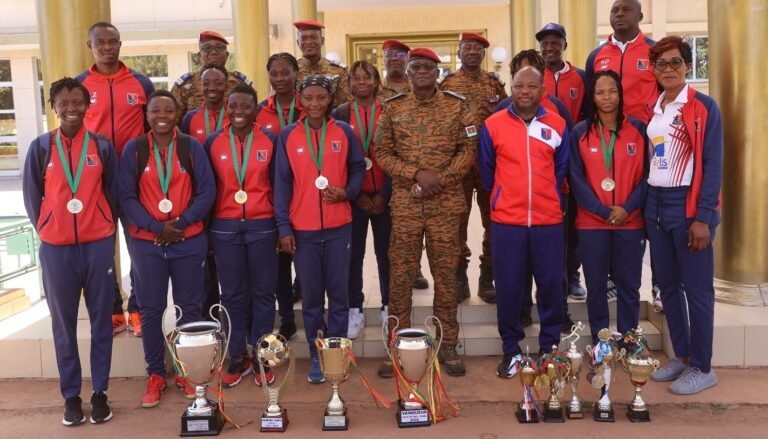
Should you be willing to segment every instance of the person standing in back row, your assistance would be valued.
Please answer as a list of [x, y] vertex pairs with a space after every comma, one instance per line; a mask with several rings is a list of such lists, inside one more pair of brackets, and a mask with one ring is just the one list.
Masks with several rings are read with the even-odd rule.
[[301, 20], [293, 23], [297, 31], [297, 44], [302, 53], [302, 57], [298, 60], [299, 68], [297, 79], [299, 83], [309, 75], [323, 75], [329, 78], [332, 84], [332, 98], [330, 109], [335, 108], [342, 104], [350, 101], [348, 74], [347, 66], [342, 63], [322, 57], [321, 50], [325, 40], [323, 34], [324, 25], [313, 20]]

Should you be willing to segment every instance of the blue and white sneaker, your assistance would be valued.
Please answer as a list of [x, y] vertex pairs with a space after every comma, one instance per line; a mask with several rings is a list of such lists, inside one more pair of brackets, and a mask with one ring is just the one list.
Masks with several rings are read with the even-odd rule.
[[319, 359], [316, 355], [312, 355], [311, 360], [311, 367], [307, 377], [308, 383], [319, 384], [324, 383], [326, 379], [322, 371], [320, 366]]
[[520, 369], [520, 365], [522, 360], [522, 355], [520, 354], [515, 355], [509, 354], [505, 354], [502, 360], [498, 365], [496, 373], [498, 377], [505, 378], [509, 379], [514, 377]]
[[689, 367], [681, 374], [679, 378], [670, 385], [670, 391], [675, 394], [682, 395], [688, 395], [695, 394], [712, 387], [717, 384], [718, 380], [713, 370], [707, 373], [702, 372], [698, 367]]
[[568, 294], [571, 299], [579, 301], [583, 301], [586, 300], [587, 292], [578, 281], [577, 283], [570, 284], [568, 290]]
[[608, 303], [617, 301], [617, 297], [618, 293], [617, 288], [613, 280], [609, 278], [607, 282], [607, 299]]

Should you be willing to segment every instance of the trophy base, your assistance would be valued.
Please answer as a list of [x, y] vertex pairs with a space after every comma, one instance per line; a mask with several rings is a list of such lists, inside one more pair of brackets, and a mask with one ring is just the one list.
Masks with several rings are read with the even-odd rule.
[[426, 408], [418, 409], [405, 409], [401, 407], [396, 411], [396, 419], [400, 428], [421, 427], [426, 427], [431, 425], [429, 412]]
[[180, 437], [218, 436], [224, 426], [223, 417], [216, 402], [209, 400], [208, 403], [212, 409], [212, 414], [203, 416], [189, 415], [185, 411], [181, 418], [181, 430]]
[[569, 419], [583, 419], [584, 417], [584, 412], [580, 410], [578, 411], [572, 411], [570, 407], [566, 407], [566, 417]]
[[534, 409], [524, 409], [519, 406], [516, 413], [516, 417], [519, 423], [524, 423], [522, 424], [531, 423], [538, 423], [539, 419], [538, 412]]
[[346, 414], [346, 408], [344, 408], [344, 414], [340, 415], [330, 415], [326, 413], [324, 416], [323, 427], [323, 431], [335, 431], [348, 430], [349, 424], [349, 420]]
[[613, 408], [606, 410], [599, 410], [596, 404], [593, 412], [595, 422], [611, 422], [611, 423], [615, 422], [614, 412]]
[[564, 423], [565, 419], [563, 415], [563, 408], [546, 408], [543, 417], [543, 423]]
[[286, 431], [289, 422], [286, 409], [282, 409], [280, 416], [269, 416], [265, 411], [263, 414], [260, 421], [260, 432], [282, 432]]
[[627, 415], [630, 421], [634, 423], [637, 422], [651, 422], [649, 410], [644, 410], [640, 411], [632, 409], [631, 403], [628, 407]]

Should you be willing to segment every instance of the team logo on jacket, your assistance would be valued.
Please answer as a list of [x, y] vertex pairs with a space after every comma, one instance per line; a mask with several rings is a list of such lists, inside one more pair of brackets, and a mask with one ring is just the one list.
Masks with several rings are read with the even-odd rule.
[[551, 128], [541, 128], [541, 136], [543, 140], [550, 140], [552, 137], [552, 132]]
[[301, 146], [297, 147], [297, 153], [301, 154], [304, 153], [304, 146]]
[[54, 166], [53, 160], [52, 157], [47, 166], [47, 168], [53, 168]]
[[599, 61], [599, 68], [603, 70], [607, 69], [609, 66], [610, 62], [610, 58], [604, 58]]
[[265, 128], [269, 130], [271, 130], [272, 126], [272, 125], [273, 124], [269, 123], [265, 125]]
[[339, 140], [335, 141], [332, 141], [332, 151], [336, 153], [341, 152], [341, 141], [337, 141]]
[[91, 91], [90, 94], [90, 103], [93, 105], [97, 103], [97, 92], [95, 91]]
[[138, 105], [139, 103], [139, 98], [138, 93], [127, 93], [127, 103], [130, 105]]
[[636, 143], [627, 143], [626, 148], [627, 146], [627, 154], [631, 156], [635, 156], [637, 147]]
[[258, 150], [257, 149], [256, 154], [257, 161], [265, 162], [267, 159], [267, 150]]
[[574, 87], [573, 87], [569, 89], [569, 97], [573, 100], [577, 100], [579, 92], [579, 89]]
[[98, 164], [97, 163], [96, 155], [94, 155], [88, 154], [86, 157], [86, 165], [90, 167], [94, 167]]
[[197, 131], [196, 129], [196, 134], [201, 135], [203, 134], [204, 130], [202, 129], [198, 129]]
[[640, 58], [637, 60], [636, 67], [637, 69], [643, 71], [647, 71], [649, 67], [650, 63], [649, 59], [645, 58]]
[[151, 170], [150, 166], [147, 165], [144, 170], [144, 173], [150, 173], [151, 171]]
[[678, 114], [677, 116], [676, 114], [671, 123], [672, 126], [677, 126], [681, 125], [680, 119], [680, 115]]
[[222, 153], [221, 155], [220, 153], [220, 160], [222, 160], [223, 161], [228, 159], [228, 155], [226, 153]]
[[652, 139], [652, 143], [654, 150], [654, 156], [652, 162], [653, 166], [660, 170], [664, 170], [668, 169], [669, 165], [668, 160], [665, 156], [665, 149], [664, 136], [659, 136]]

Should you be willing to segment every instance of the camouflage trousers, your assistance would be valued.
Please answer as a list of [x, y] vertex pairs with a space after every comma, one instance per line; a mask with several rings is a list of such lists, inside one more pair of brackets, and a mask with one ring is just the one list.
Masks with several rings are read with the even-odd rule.
[[417, 216], [393, 216], [391, 242], [389, 251], [390, 269], [389, 314], [399, 318], [401, 328], [412, 327], [411, 319], [412, 309], [412, 284], [418, 272], [419, 263], [421, 259], [423, 238], [426, 234], [426, 248], [429, 265], [434, 281], [433, 313], [442, 323], [444, 344], [457, 344], [459, 329], [457, 318], [456, 285], [456, 271], [460, 249], [459, 236], [460, 215], [445, 214], [428, 218]]
[[468, 265], [471, 252], [467, 244], [468, 236], [468, 225], [472, 204], [473, 192], [477, 191], [476, 203], [480, 211], [483, 229], [482, 250], [482, 254], [479, 256], [480, 266], [492, 271], [490, 231], [490, 194], [484, 188], [479, 173], [479, 169], [475, 164], [464, 179], [462, 183], [468, 209], [467, 213], [462, 215], [459, 232], [459, 237], [462, 247], [459, 263], [459, 268], [465, 270]]

